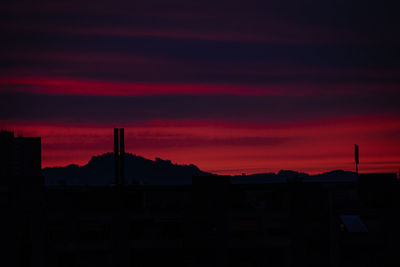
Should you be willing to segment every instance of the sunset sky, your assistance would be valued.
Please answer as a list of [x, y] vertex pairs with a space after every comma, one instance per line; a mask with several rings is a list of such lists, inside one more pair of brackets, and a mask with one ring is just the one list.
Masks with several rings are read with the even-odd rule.
[[400, 17], [396, 7], [385, 1], [313, 1], [309, 0], [253, 1], [191, 1], [185, 0], [108, 1], [21, 1], [0, 2], [0, 129], [11, 130], [18, 135], [42, 137], [42, 167], [87, 163], [91, 156], [113, 151], [113, 127], [125, 127], [126, 151], [152, 159], [158, 157], [182, 164], [193, 163], [203, 170], [224, 174], [274, 172], [285, 169], [316, 173], [337, 169], [354, 170], [354, 143], [360, 145], [360, 171], [396, 172], [400, 167]]

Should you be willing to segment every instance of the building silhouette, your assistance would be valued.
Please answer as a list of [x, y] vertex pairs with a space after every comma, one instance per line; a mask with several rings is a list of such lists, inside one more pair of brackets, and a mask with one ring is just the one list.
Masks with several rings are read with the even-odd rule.
[[41, 137], [14, 137], [14, 132], [2, 131], [0, 133], [0, 145], [2, 149], [0, 151], [0, 174], [2, 177], [11, 176], [41, 176]]
[[44, 180], [41, 174], [41, 137], [15, 137], [13, 132], [1, 131], [0, 134], [0, 203], [2, 214], [0, 233], [2, 239], [5, 243], [4, 256], [0, 258], [0, 266], [40, 266], [44, 261], [45, 235], [43, 220], [43, 200]]
[[[51, 266], [78, 266], [89, 264], [97, 266], [155, 266], [168, 263], [178, 266], [285, 266], [312, 265], [335, 266], [384, 266], [381, 264], [398, 263], [396, 251], [399, 247], [398, 219], [396, 215], [399, 189], [397, 181], [391, 185], [391, 195], [384, 207], [376, 197], [364, 199], [363, 190], [371, 190], [368, 195], [380, 194], [382, 188], [365, 188], [354, 182], [305, 182], [299, 181], [265, 184], [232, 184], [227, 176], [212, 176], [208, 177], [193, 177], [193, 185], [155, 186], [132, 185], [121, 187], [80, 187], [54, 186], [45, 190], [45, 219], [47, 226], [47, 259]], [[352, 218], [364, 226], [364, 231], [357, 231], [357, 226], [347, 218]], [[376, 175], [377, 180], [382, 176]]]
[[[191, 185], [155, 185], [125, 184], [120, 182], [121, 165], [119, 158], [115, 170], [119, 186], [71, 186], [63, 185], [45, 186], [41, 176], [18, 176], [13, 163], [2, 164], [2, 173], [8, 172], [8, 178], [1, 181], [1, 206], [5, 214], [1, 230], [8, 246], [0, 266], [127, 266], [297, 266], [302, 265], [335, 266], [396, 266], [400, 264], [397, 254], [400, 248], [399, 239], [399, 184], [395, 174], [359, 174], [356, 181], [346, 180], [306, 181], [299, 179], [259, 184], [232, 184], [230, 176], [193, 176]], [[2, 145], [13, 147], [15, 137], [5, 133]], [[117, 129], [117, 150], [122, 151], [120, 143], [123, 138]], [[38, 153], [33, 149], [31, 161], [37, 162]], [[30, 164], [21, 164], [31, 170]], [[27, 170], [19, 169], [20, 173], [27, 173]]]

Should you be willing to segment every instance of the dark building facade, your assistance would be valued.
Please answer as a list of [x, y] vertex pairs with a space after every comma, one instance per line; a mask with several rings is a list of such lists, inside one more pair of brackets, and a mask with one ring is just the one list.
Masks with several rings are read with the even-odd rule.
[[0, 131], [0, 206], [2, 214], [0, 233], [1, 239], [4, 243], [4, 255], [0, 259], [0, 266], [40, 266], [44, 261], [44, 257], [43, 250], [44, 246], [43, 231], [43, 200], [44, 180], [41, 174], [41, 137], [14, 137], [14, 132]]
[[4, 257], [0, 257], [0, 266], [46, 267], [103, 266], [247, 266], [399, 266], [400, 235], [398, 218], [400, 189], [396, 174], [359, 174], [357, 181], [304, 181], [300, 179], [259, 184], [232, 184], [230, 176], [193, 177], [191, 185], [128, 185], [123, 183], [123, 167], [124, 137], [117, 130], [115, 136], [115, 170], [116, 184], [112, 186], [44, 186], [44, 179], [40, 175], [40, 139], [15, 137], [11, 132], [2, 132], [0, 138], [2, 148], [1, 157], [0, 204], [2, 215], [0, 234], [5, 244]]
[[0, 172], [2, 177], [15, 176], [41, 176], [41, 137], [14, 137], [14, 132], [2, 131], [0, 133]]
[[213, 176], [209, 177], [193, 177], [193, 185], [159, 186], [145, 186], [139, 185], [100, 187], [78, 187], [58, 186], [48, 187], [42, 191], [42, 201], [36, 207], [36, 224], [30, 227], [37, 237], [36, 244], [41, 244], [34, 254], [41, 252], [42, 266], [158, 266], [163, 265], [186, 266], [292, 266], [307, 265], [330, 266], [386, 266], [390, 263], [400, 263], [395, 255], [400, 247], [397, 241], [399, 237], [397, 211], [399, 188], [397, 181], [391, 185], [393, 195], [389, 206], [373, 205], [361, 197], [359, 183], [355, 182], [306, 182], [298, 181], [268, 184], [231, 184], [230, 177]]

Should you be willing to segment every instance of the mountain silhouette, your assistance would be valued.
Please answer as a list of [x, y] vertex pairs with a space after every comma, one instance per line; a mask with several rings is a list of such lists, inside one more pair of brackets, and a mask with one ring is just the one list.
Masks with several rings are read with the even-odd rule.
[[250, 184], [277, 183], [282, 183], [294, 181], [313, 182], [348, 182], [352, 182], [356, 181], [356, 173], [350, 171], [336, 170], [320, 174], [312, 175], [305, 173], [288, 170], [280, 170], [277, 174], [273, 173], [263, 173], [247, 175], [240, 175], [232, 177], [232, 183], [243, 184], [241, 183]]
[[[205, 176], [216, 175], [211, 173], [202, 171], [196, 166], [192, 164], [188, 165], [182, 165], [174, 164], [169, 160], [165, 160], [158, 158], [154, 160], [147, 159], [133, 154], [127, 153], [125, 156], [125, 176], [127, 184], [162, 185], [185, 184], [191, 184], [192, 176]], [[99, 156], [93, 156], [91, 160], [86, 165], [80, 166], [73, 164], [63, 167], [49, 167], [41, 170], [47, 185], [96, 186], [106, 186], [114, 183], [114, 157], [113, 153], [106, 153]], [[300, 180], [306, 182], [333, 181], [346, 181], [350, 182], [355, 181], [356, 175], [354, 172], [338, 170], [315, 175], [310, 175], [305, 173], [287, 170], [282, 170], [277, 173], [263, 173], [247, 175], [240, 175], [232, 176], [232, 183], [237, 184], [255, 184], [288, 182], [296, 180]]]
[[[193, 176], [207, 176], [213, 174], [201, 171], [197, 166], [192, 164], [188, 165], [182, 165], [174, 164], [169, 160], [164, 160], [156, 157], [155, 161], [128, 153], [125, 156], [125, 178], [127, 184], [157, 184], [161, 185], [176, 184], [190, 184]], [[114, 153], [107, 153], [99, 156], [93, 156], [91, 160], [85, 165], [80, 167], [74, 164], [63, 167], [58, 167], [44, 168], [42, 173], [45, 178], [46, 185], [58, 185], [62, 184], [69, 185], [79, 185], [102, 186], [110, 185], [114, 183]]]

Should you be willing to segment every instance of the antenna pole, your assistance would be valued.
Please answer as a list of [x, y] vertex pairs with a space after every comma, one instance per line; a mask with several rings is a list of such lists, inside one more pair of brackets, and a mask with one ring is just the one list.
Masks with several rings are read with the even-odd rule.
[[119, 175], [120, 177], [119, 170], [119, 149], [119, 143], [118, 132], [118, 128], [114, 128], [114, 181], [115, 185], [118, 185], [120, 181], [119, 180]]
[[124, 132], [124, 128], [120, 128], [119, 130], [120, 136], [120, 141], [119, 139], [120, 147], [120, 154], [119, 161], [120, 159], [119, 165], [120, 169], [119, 176], [120, 174], [119, 181], [122, 186], [123, 185], [125, 184], [125, 151]]
[[356, 144], [354, 145], [355, 157], [356, 173], [358, 174], [359, 157], [359, 146]]

